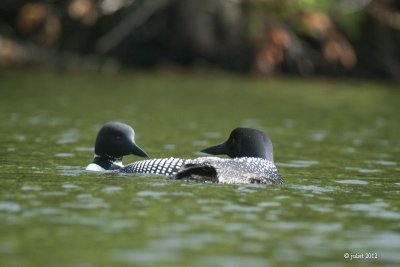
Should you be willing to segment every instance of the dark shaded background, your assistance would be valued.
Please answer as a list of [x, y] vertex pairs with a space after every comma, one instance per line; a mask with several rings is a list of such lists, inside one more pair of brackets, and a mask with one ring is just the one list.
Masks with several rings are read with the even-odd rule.
[[302, 0], [158, 0], [50, 0], [46, 1], [2, 0], [0, 4], [0, 68], [7, 68], [13, 66], [49, 66], [64, 69], [92, 69], [104, 71], [115, 71], [124, 68], [208, 68], [259, 74], [269, 76], [277, 73], [307, 75], [325, 75], [385, 79], [400, 82], [400, 1], [392, 0]]

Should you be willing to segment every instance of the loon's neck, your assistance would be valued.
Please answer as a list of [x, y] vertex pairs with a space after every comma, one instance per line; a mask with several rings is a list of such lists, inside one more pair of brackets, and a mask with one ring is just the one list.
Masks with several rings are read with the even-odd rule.
[[[102, 170], [100, 169], [107, 170], [114, 170], [119, 169], [123, 167], [122, 161], [122, 157], [118, 158], [109, 156], [110, 155], [97, 155], [95, 154], [92, 162], [87, 168], [88, 170], [90, 165], [91, 167], [90, 169]], [[97, 167], [98, 165], [98, 169]]]

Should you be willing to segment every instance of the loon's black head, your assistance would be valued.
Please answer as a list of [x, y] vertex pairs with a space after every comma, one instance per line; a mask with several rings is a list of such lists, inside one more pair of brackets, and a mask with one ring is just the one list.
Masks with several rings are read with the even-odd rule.
[[129, 125], [119, 122], [112, 121], [106, 124], [101, 128], [97, 135], [95, 146], [95, 154], [99, 156], [103, 156], [113, 158], [121, 158], [126, 155], [132, 154], [143, 157], [148, 157], [147, 153], [135, 144], [135, 133], [133, 129]]
[[201, 151], [202, 152], [210, 154], [217, 155], [225, 154], [232, 158], [241, 157], [252, 157], [263, 158], [268, 160], [273, 161], [273, 148], [272, 143], [270, 139], [266, 134], [259, 130], [248, 128], [235, 128], [231, 133], [227, 141], [221, 144], [207, 148]]

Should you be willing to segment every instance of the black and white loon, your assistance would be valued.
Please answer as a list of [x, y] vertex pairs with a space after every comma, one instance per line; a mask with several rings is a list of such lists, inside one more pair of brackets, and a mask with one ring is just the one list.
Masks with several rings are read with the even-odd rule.
[[216, 155], [226, 154], [232, 159], [213, 157], [201, 157], [193, 159], [167, 158], [152, 159], [134, 162], [120, 169], [119, 172], [124, 173], [144, 173], [171, 176], [169, 177], [176, 179], [203, 181], [232, 184], [246, 184], [251, 183], [274, 184], [282, 183], [283, 180], [276, 167], [273, 160], [273, 150], [272, 143], [268, 136], [261, 131], [249, 128], [236, 128], [231, 133], [227, 141], [221, 144], [207, 148], [200, 152]]
[[93, 161], [86, 168], [86, 170], [93, 171], [97, 171], [116, 170], [122, 168], [122, 158], [123, 156], [132, 154], [143, 157], [148, 157], [147, 153], [135, 144], [135, 132], [129, 125], [119, 122], [112, 121], [106, 124], [101, 128], [97, 135], [95, 145], [95, 153]]

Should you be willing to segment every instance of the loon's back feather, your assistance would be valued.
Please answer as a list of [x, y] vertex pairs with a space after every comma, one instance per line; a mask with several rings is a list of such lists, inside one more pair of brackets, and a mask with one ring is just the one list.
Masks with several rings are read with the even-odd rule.
[[226, 159], [215, 157], [201, 157], [194, 159], [164, 158], [139, 161], [127, 165], [119, 170], [119, 172], [126, 173], [143, 173], [169, 176], [173, 179], [188, 180], [192, 180], [206, 182], [214, 182], [232, 184], [254, 183], [271, 184], [282, 183], [283, 181], [273, 162], [265, 159], [245, 157], [230, 159]]
[[186, 160], [178, 158], [171, 157], [169, 158], [163, 158], [137, 161], [123, 167], [118, 172], [127, 173], [140, 173], [155, 174], [160, 175], [173, 176], [179, 171], [181, 167], [185, 162]]
[[[217, 182], [221, 183], [234, 184], [252, 183], [273, 184], [283, 183], [283, 179], [278, 172], [274, 163], [271, 161], [261, 158], [245, 157], [229, 159], [224, 159], [213, 157], [202, 157], [196, 159], [188, 160], [179, 172], [175, 176], [175, 178], [182, 179], [188, 179], [193, 180], [190, 174], [197, 172], [196, 166], [204, 169], [204, 165], [214, 169], [217, 174]], [[204, 176], [199, 179], [200, 181], [209, 180], [213, 180], [213, 176], [205, 177]], [[185, 168], [189, 165], [190, 169]]]

